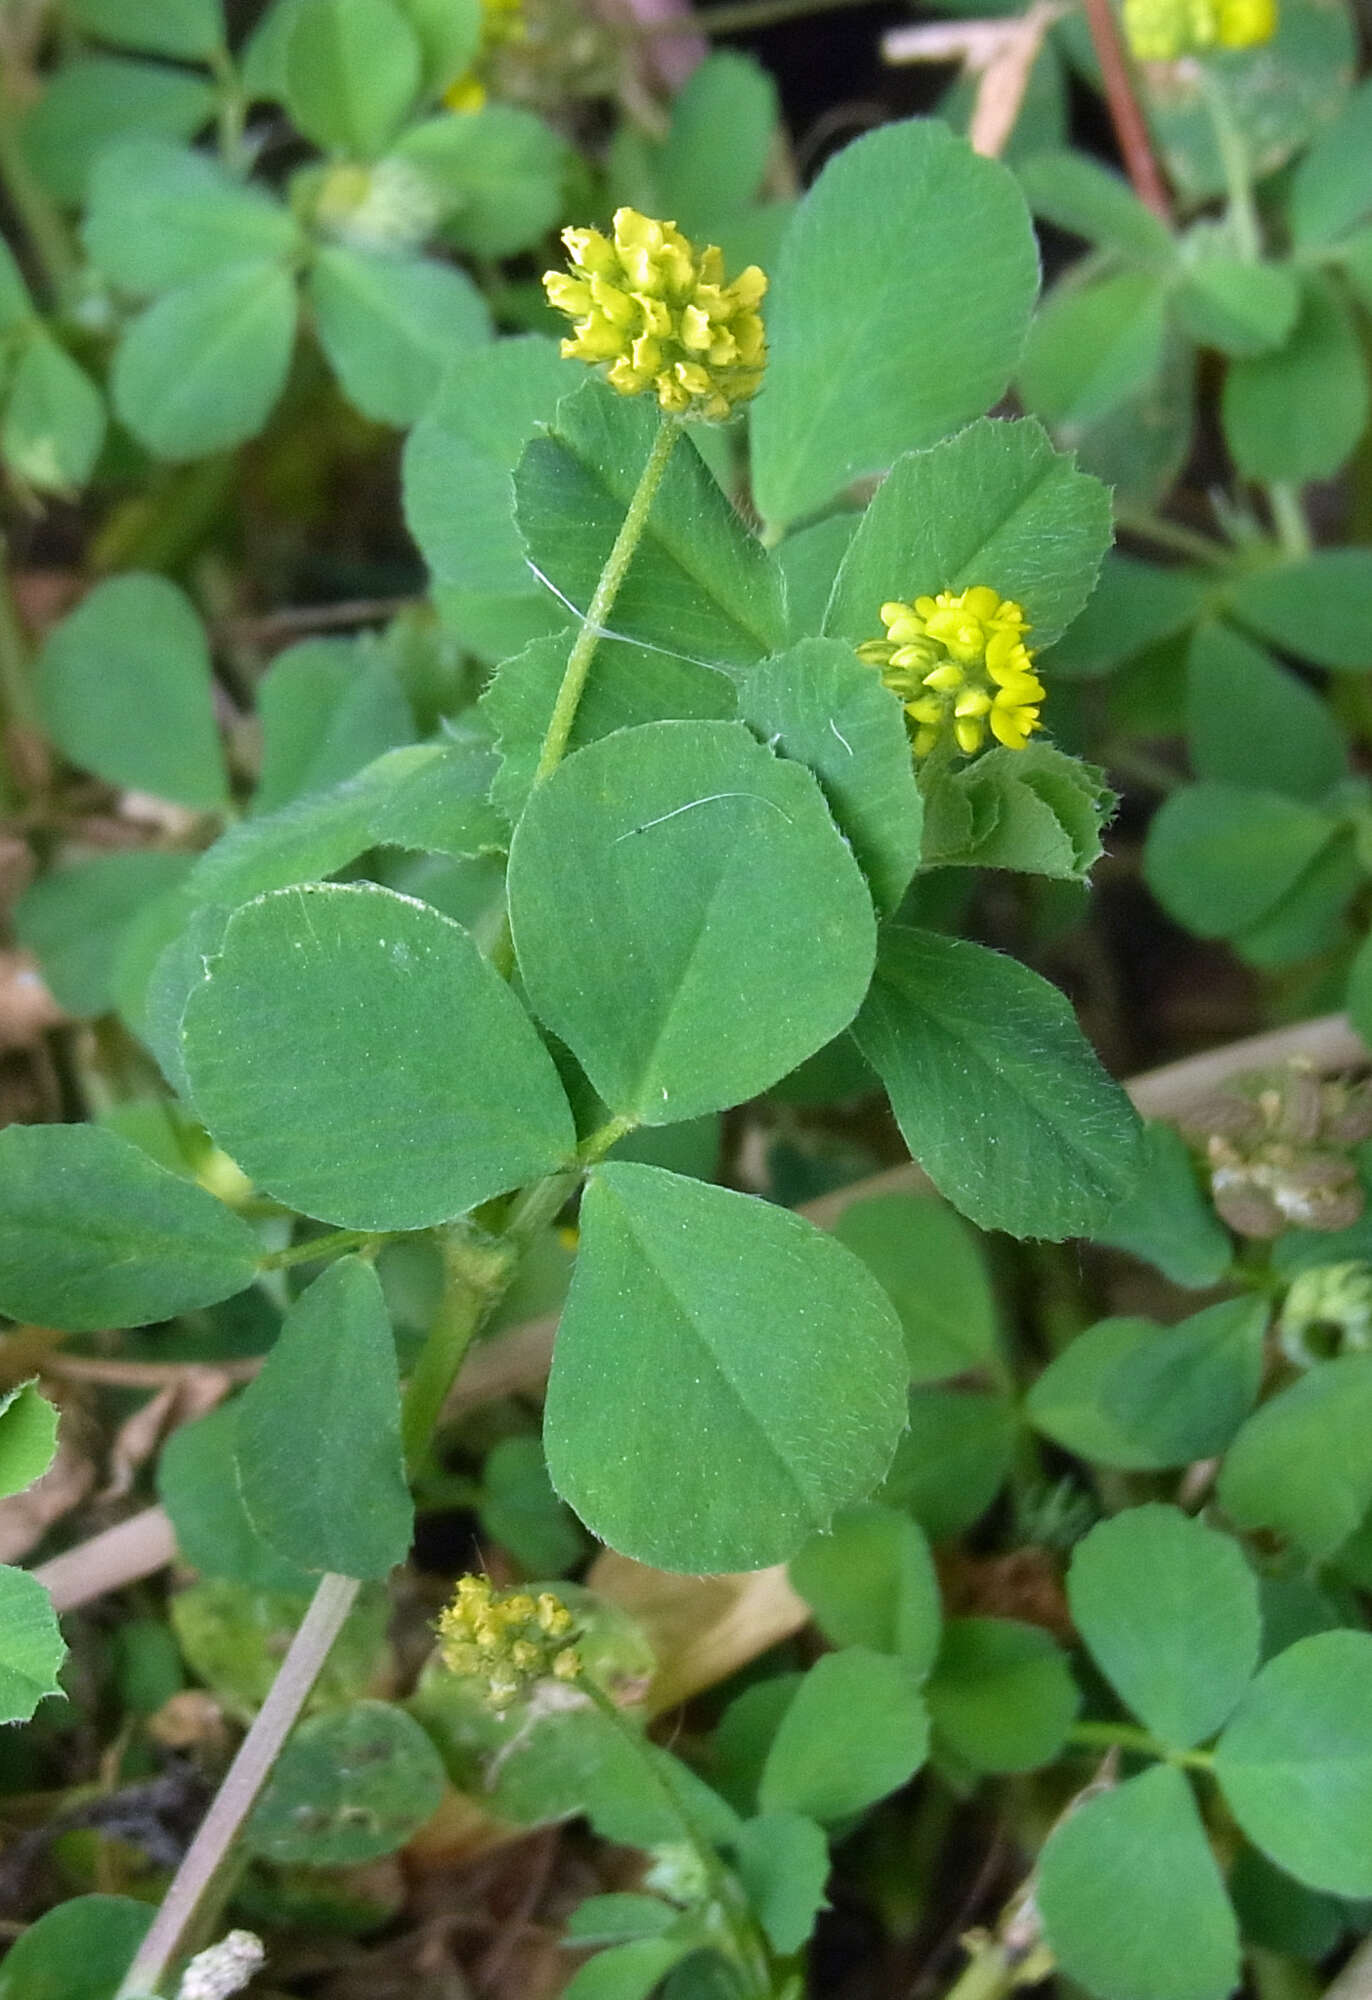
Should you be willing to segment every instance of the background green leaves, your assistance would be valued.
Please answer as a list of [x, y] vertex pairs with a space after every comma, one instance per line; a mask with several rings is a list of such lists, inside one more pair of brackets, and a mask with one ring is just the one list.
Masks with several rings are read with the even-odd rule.
[[1077, 1628], [1122, 1699], [1155, 1735], [1172, 1748], [1186, 1749], [1213, 1735], [1233, 1710], [1257, 1666], [1261, 1633], [1257, 1582], [1236, 1542], [1169, 1507], [1152, 1504], [1130, 1509], [1098, 1525], [1075, 1549], [1068, 1581], [1069, 1599]]
[[155, 1164], [145, 1153], [105, 1129], [89, 1125], [7, 1127], [0, 1135], [0, 1308], [14, 1318], [73, 1331], [146, 1324], [225, 1299], [253, 1282], [261, 1255], [248, 1226], [201, 1188]]
[[184, 593], [162, 576], [133, 572], [98, 584], [49, 634], [37, 670], [37, 695], [44, 722], [59, 747], [80, 767], [118, 785], [133, 787], [199, 809], [217, 809], [227, 802], [226, 778], [213, 709], [209, 650], [202, 624]]

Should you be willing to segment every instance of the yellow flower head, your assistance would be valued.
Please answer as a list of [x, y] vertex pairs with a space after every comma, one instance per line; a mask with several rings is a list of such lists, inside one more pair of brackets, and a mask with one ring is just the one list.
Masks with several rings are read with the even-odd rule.
[[946, 591], [909, 602], [889, 601], [879, 611], [887, 636], [858, 646], [859, 657], [880, 669], [883, 682], [901, 698], [912, 728], [915, 755], [922, 758], [947, 741], [969, 757], [985, 745], [988, 730], [1007, 749], [1024, 749], [1031, 733], [1040, 728], [1039, 707], [1046, 693], [1033, 670], [1034, 653], [1023, 642], [1029, 628], [1021, 607], [984, 584], [954, 594]]
[[1173, 61], [1183, 56], [1201, 54], [1216, 48], [1245, 49], [1270, 41], [1278, 26], [1276, 0], [1123, 0], [1122, 18], [1126, 37], [1134, 59], [1143, 62]]
[[467, 1575], [459, 1580], [453, 1601], [440, 1614], [437, 1625], [441, 1656], [448, 1669], [461, 1676], [485, 1680], [488, 1699], [495, 1709], [507, 1708], [526, 1687], [541, 1679], [575, 1680], [583, 1670], [580, 1654], [568, 1641], [574, 1637], [574, 1619], [565, 1605], [549, 1591], [535, 1597], [526, 1591], [496, 1593], [488, 1577]]
[[720, 421], [758, 390], [765, 362], [765, 335], [758, 307], [768, 287], [764, 272], [752, 265], [726, 284], [721, 251], [712, 245], [699, 252], [669, 221], [655, 221], [626, 206], [615, 213], [612, 238], [587, 227], [562, 231], [574, 270], [545, 273], [543, 281], [550, 303], [575, 321], [575, 336], [562, 341], [563, 355], [607, 366], [607, 381], [623, 396], [653, 391], [662, 409], [674, 415]]

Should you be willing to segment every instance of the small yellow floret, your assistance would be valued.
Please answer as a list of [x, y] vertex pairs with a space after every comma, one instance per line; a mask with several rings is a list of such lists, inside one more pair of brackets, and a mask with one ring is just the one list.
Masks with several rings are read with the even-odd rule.
[[543, 281], [550, 304], [574, 320], [574, 336], [562, 341], [562, 354], [605, 367], [609, 384], [624, 396], [653, 392], [663, 410], [676, 416], [722, 421], [761, 384], [766, 355], [763, 322], [757, 309], [768, 287], [761, 269], [751, 265], [726, 284], [722, 254], [715, 245], [698, 252], [670, 221], [655, 221], [626, 206], [615, 213], [611, 238], [589, 227], [563, 230], [573, 270], [545, 273]]
[[573, 1632], [573, 1616], [552, 1592], [541, 1593], [536, 1600], [529, 1592], [496, 1593], [488, 1577], [467, 1575], [459, 1580], [453, 1601], [440, 1614], [437, 1625], [442, 1660], [454, 1674], [484, 1681], [488, 1700], [494, 1708], [504, 1709], [533, 1682], [550, 1677], [574, 1681], [583, 1670], [579, 1653], [562, 1642]]
[[1033, 670], [1034, 652], [1023, 643], [1029, 628], [1021, 607], [983, 584], [955, 594], [946, 591], [909, 602], [891, 600], [879, 608], [887, 637], [864, 642], [857, 650], [862, 660], [879, 668], [883, 681], [904, 703], [916, 757], [926, 756], [943, 743], [971, 756], [985, 746], [988, 733], [1008, 749], [1023, 749], [1040, 724], [1039, 707], [1046, 693]]
[[1134, 58], [1142, 62], [1174, 61], [1183, 56], [1201, 54], [1218, 47], [1241, 50], [1268, 42], [1277, 28], [1277, 0], [1123, 0], [1122, 17], [1126, 38]]

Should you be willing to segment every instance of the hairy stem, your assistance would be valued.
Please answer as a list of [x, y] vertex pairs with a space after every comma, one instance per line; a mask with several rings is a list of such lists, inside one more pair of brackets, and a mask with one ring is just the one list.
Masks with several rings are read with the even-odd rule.
[[1084, 0], [1088, 25], [1102, 75], [1107, 102], [1128, 177], [1139, 199], [1165, 222], [1172, 224], [1170, 201], [1135, 87], [1119, 29], [1109, 0]]
[[155, 1993], [181, 1950], [183, 1940], [212, 1888], [236, 1837], [252, 1809], [350, 1611], [361, 1585], [337, 1574], [323, 1576], [265, 1700], [242, 1743], [115, 1997], [124, 2000]]
[[602, 570], [591, 601], [567, 661], [534, 776], [535, 786], [549, 776], [564, 756], [596, 647], [645, 527], [656, 494], [681, 427], [678, 419], [664, 415], [622, 524]]
[[407, 1472], [412, 1478], [425, 1460], [440, 1413], [471, 1342], [497, 1298], [507, 1286], [513, 1262], [512, 1252], [497, 1245], [475, 1245], [458, 1229], [439, 1233], [445, 1276], [441, 1303], [405, 1389], [402, 1407], [402, 1438]]

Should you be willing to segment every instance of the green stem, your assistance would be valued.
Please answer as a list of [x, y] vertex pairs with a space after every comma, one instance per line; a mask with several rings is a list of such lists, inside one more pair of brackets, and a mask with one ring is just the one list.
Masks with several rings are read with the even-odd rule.
[[1230, 218], [1239, 255], [1247, 262], [1261, 262], [1263, 250], [1260, 224], [1253, 194], [1251, 167], [1246, 141], [1235, 119], [1223, 84], [1213, 70], [1202, 60], [1199, 65], [1202, 91], [1210, 117], [1228, 193]]
[[230, 172], [239, 173], [246, 167], [243, 142], [248, 104], [236, 67], [227, 49], [220, 47], [208, 59], [208, 66], [214, 79], [217, 96], [217, 136], [221, 159]]
[[602, 632], [644, 530], [653, 501], [681, 427], [679, 419], [664, 415], [649, 455], [567, 661], [534, 776], [535, 786], [549, 776], [564, 756], [592, 660]]
[[355, 1230], [343, 1230], [328, 1233], [268, 1254], [262, 1259], [261, 1268], [265, 1270], [279, 1270], [299, 1264], [330, 1259], [347, 1253], [377, 1239], [375, 1232]]
[[22, 224], [53, 301], [60, 307], [75, 294], [81, 263], [62, 215], [32, 170], [21, 143], [13, 98], [7, 81], [0, 76], [0, 177], [11, 205]]
[[475, 1243], [458, 1229], [439, 1233], [445, 1276], [440, 1306], [406, 1385], [402, 1406], [402, 1438], [407, 1472], [412, 1478], [423, 1464], [444, 1403], [472, 1341], [496, 1299], [507, 1287], [514, 1260], [513, 1252], [500, 1246]]
[[574, 1683], [611, 1726], [638, 1762], [643, 1773], [696, 1856], [724, 1924], [738, 1966], [748, 1981], [749, 2000], [771, 2000], [775, 1992], [770, 1955], [747, 1902], [742, 1898], [714, 1848], [668, 1784], [646, 1738], [628, 1722], [619, 1708], [590, 1677], [583, 1675]]
[[1115, 516], [1117, 526], [1127, 533], [1211, 566], [1222, 566], [1233, 562], [1233, 551], [1225, 544], [1200, 532], [1140, 510], [1117, 506]]
[[1300, 561], [1308, 557], [1312, 550], [1312, 541], [1297, 487], [1285, 482], [1270, 482], [1264, 489], [1279, 543], [1284, 554], [1289, 560]]
[[1067, 1734], [1068, 1744], [1093, 1750], [1115, 1748], [1146, 1755], [1186, 1768], [1207, 1771], [1213, 1769], [1214, 1759], [1211, 1753], [1197, 1749], [1185, 1750], [1174, 1749], [1142, 1728], [1132, 1724], [1087, 1721], [1074, 1724]]

